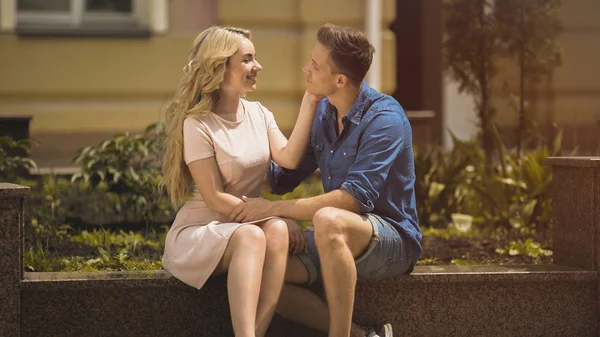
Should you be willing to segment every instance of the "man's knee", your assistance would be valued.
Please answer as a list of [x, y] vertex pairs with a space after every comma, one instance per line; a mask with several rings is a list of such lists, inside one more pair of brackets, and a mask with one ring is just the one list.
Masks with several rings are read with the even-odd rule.
[[315, 235], [315, 240], [318, 245], [333, 241], [345, 241], [346, 234], [345, 230], [347, 225], [344, 220], [343, 213], [344, 211], [338, 208], [330, 207], [324, 207], [316, 212], [313, 218], [313, 223]]

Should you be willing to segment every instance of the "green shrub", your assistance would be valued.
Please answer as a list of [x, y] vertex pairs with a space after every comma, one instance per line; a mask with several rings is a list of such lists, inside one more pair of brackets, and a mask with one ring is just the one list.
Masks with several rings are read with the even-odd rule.
[[[70, 179], [49, 175], [40, 180], [19, 180], [33, 189], [27, 209], [25, 260], [26, 269], [33, 271], [138, 270], [161, 269], [160, 260], [164, 246], [164, 238], [175, 213], [164, 191], [160, 190], [160, 143], [163, 136], [161, 125], [152, 125], [142, 135], [120, 134], [100, 144], [82, 149], [73, 161], [81, 165], [81, 172]], [[543, 163], [547, 157], [560, 154], [561, 140], [560, 135], [552, 145], [540, 144], [536, 149], [521, 156], [499, 144], [498, 159], [487, 173], [485, 156], [477, 142], [454, 139], [453, 149], [447, 152], [438, 147], [415, 148], [416, 194], [419, 219], [424, 235], [444, 240], [482, 240], [487, 236], [511, 238], [498, 243], [496, 255], [485, 261], [495, 263], [514, 252], [538, 260], [548, 254], [548, 242], [539, 231], [547, 232], [551, 227], [551, 169]], [[283, 196], [276, 196], [263, 189], [262, 196], [270, 200], [304, 198], [323, 194], [320, 174], [315, 173], [292, 192]], [[123, 228], [103, 229], [103, 224], [118, 222], [141, 221], [146, 224], [144, 233], [128, 230]], [[465, 233], [451, 227], [454, 214], [472, 219], [473, 229]], [[451, 259], [454, 264], [473, 263], [468, 255]], [[438, 263], [436, 256], [425, 259], [424, 264]], [[309, 221], [299, 223], [305, 227], [312, 226]], [[159, 228], [148, 225], [161, 223], [166, 225]]]
[[16, 182], [17, 178], [28, 174], [29, 169], [37, 168], [35, 161], [29, 158], [30, 149], [33, 142], [29, 139], [15, 140], [10, 137], [4, 136], [0, 136], [0, 182]]
[[173, 213], [167, 197], [166, 191], [160, 188], [162, 177], [160, 169], [161, 153], [161, 143], [165, 132], [163, 124], [152, 124], [141, 134], [117, 134], [113, 138], [96, 145], [83, 148], [74, 159], [75, 163], [81, 165], [81, 171], [72, 177], [72, 182], [78, 182], [83, 181], [104, 192], [114, 208], [114, 212], [123, 216], [124, 220], [133, 222], [140, 221], [146, 223], [146, 234], [149, 230], [149, 225], [155, 221], [157, 217], [170, 217]]

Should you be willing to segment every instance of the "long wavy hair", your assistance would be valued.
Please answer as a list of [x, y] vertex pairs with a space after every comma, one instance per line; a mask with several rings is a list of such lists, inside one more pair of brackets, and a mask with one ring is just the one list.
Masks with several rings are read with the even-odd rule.
[[219, 89], [224, 77], [228, 59], [238, 51], [244, 38], [251, 39], [251, 32], [244, 29], [229, 27], [213, 26], [200, 33], [191, 47], [187, 65], [183, 69], [184, 73], [173, 100], [166, 107], [165, 119], [167, 132], [162, 169], [163, 177], [162, 185], [166, 186], [172, 205], [178, 207], [183, 203], [186, 193], [194, 181], [183, 159], [183, 125], [186, 117], [202, 117], [214, 110], [219, 101]]

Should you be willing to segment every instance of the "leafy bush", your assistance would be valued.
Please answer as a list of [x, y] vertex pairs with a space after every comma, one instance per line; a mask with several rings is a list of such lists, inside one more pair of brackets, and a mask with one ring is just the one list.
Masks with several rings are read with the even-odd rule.
[[159, 187], [162, 177], [160, 170], [161, 153], [160, 149], [165, 130], [163, 124], [152, 124], [141, 134], [118, 134], [100, 144], [83, 148], [74, 159], [75, 163], [81, 165], [81, 171], [72, 177], [72, 182], [78, 182], [83, 181], [104, 192], [111, 202], [115, 213], [123, 215], [125, 221], [143, 221], [146, 225], [146, 233], [148, 233], [150, 224], [154, 222], [157, 216], [170, 217], [173, 211], [170, 205], [165, 191]]
[[129, 255], [132, 256], [140, 252], [147, 251], [160, 250], [164, 249], [164, 241], [167, 228], [163, 228], [164, 231], [160, 234], [154, 230], [148, 238], [132, 231], [126, 232], [122, 230], [114, 231], [108, 231], [103, 229], [90, 231], [84, 230], [76, 235], [71, 236], [71, 241], [91, 246], [100, 248], [107, 252], [125, 252]]
[[496, 252], [502, 255], [506, 254], [512, 256], [523, 255], [535, 258], [539, 258], [543, 256], [552, 256], [552, 251], [543, 248], [542, 244], [534, 242], [532, 238], [529, 238], [523, 242], [524, 241], [512, 241], [504, 248], [497, 248]]
[[26, 204], [25, 218], [25, 244], [37, 245], [44, 250], [52, 250], [61, 243], [71, 228], [66, 221], [68, 210], [68, 206], [63, 203], [63, 199], [68, 196], [68, 191], [71, 187], [68, 180], [59, 178], [55, 175], [45, 175], [39, 180], [30, 180], [20, 179], [17, 183], [30, 187], [32, 191]]
[[437, 146], [431, 146], [421, 150], [415, 147], [415, 168], [416, 178], [415, 189], [419, 221], [427, 225], [445, 227], [451, 220], [451, 213], [461, 213], [473, 215], [476, 211], [472, 201], [475, 197], [473, 191], [468, 186], [477, 167], [481, 166], [484, 161], [484, 154], [475, 141], [466, 142], [453, 137], [454, 145], [452, 150], [447, 153]]
[[491, 175], [486, 173], [484, 154], [475, 141], [462, 141], [454, 138], [454, 147], [448, 154], [436, 147], [429, 148], [424, 151], [416, 150], [415, 164], [417, 177], [416, 188], [417, 202], [420, 221], [423, 225], [445, 228], [452, 220], [450, 215], [458, 213], [472, 215], [474, 223], [495, 228], [515, 229], [519, 230], [538, 229], [548, 230], [551, 225], [551, 168], [543, 163], [548, 156], [556, 156], [560, 154], [562, 138], [560, 132], [552, 145], [540, 144], [537, 149], [518, 157], [514, 151], [510, 151], [502, 147], [500, 153], [505, 153], [501, 160], [495, 163]]
[[32, 141], [28, 139], [16, 140], [6, 136], [0, 136], [0, 182], [15, 182], [17, 178], [27, 174], [29, 170], [37, 167], [35, 162], [29, 156]]
[[36, 246], [25, 252], [24, 261], [24, 267], [26, 271], [33, 272], [51, 272], [64, 271], [69, 272], [82, 271], [86, 272], [99, 271], [124, 271], [147, 270], [158, 270], [162, 269], [162, 264], [160, 258], [142, 259], [131, 259], [129, 255], [123, 251], [116, 255], [112, 255], [99, 247], [97, 257], [89, 258], [82, 256], [56, 257], [50, 256], [41, 246]]
[[[81, 165], [81, 172], [70, 179], [49, 174], [38, 180], [20, 180], [32, 188], [26, 225], [26, 268], [31, 271], [86, 270], [134, 270], [159, 269], [165, 236], [174, 214], [165, 192], [158, 188], [162, 178], [160, 170], [160, 143], [164, 133], [161, 125], [151, 125], [143, 134], [120, 134], [102, 143], [82, 149], [73, 161]], [[480, 263], [496, 263], [516, 257], [508, 253], [518, 251], [520, 256], [546, 262], [550, 243], [540, 232], [546, 233], [551, 226], [551, 169], [543, 163], [547, 157], [560, 154], [561, 140], [560, 135], [552, 145], [540, 143], [536, 150], [518, 156], [516, 151], [508, 150], [496, 140], [498, 159], [494, 160], [491, 172], [487, 172], [485, 154], [476, 141], [464, 141], [454, 138], [452, 150], [447, 152], [438, 147], [415, 148], [416, 192], [419, 221], [426, 237], [460, 246], [472, 241], [493, 241], [495, 246], [484, 260], [464, 251], [450, 260], [446, 257], [426, 256], [424, 262], [429, 263], [447, 262], [457, 264], [470, 264], [476, 257]], [[323, 189], [318, 171], [289, 194], [278, 196], [263, 190], [262, 196], [269, 200], [304, 198], [322, 194]], [[145, 226], [145, 232], [134, 231], [120, 225], [113, 229], [105, 228], [140, 220]], [[454, 223], [461, 217], [474, 225], [468, 231]], [[300, 224], [306, 227], [312, 224], [307, 221]], [[477, 244], [475, 249], [488, 246]]]

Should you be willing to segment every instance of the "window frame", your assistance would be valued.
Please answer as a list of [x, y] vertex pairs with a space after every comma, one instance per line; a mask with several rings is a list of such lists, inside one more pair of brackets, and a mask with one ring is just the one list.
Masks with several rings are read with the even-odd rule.
[[17, 6], [17, 0], [0, 0], [0, 32], [14, 32], [21, 28], [37, 27], [40, 32], [44, 29], [51, 30], [55, 28], [59, 31], [76, 33], [89, 28], [85, 26], [92, 26], [97, 35], [102, 35], [103, 30], [114, 32], [120, 29], [114, 26], [120, 24], [139, 27], [137, 29], [145, 29], [154, 34], [164, 34], [168, 29], [168, 16], [169, 0], [132, 0], [132, 13], [103, 13], [85, 12], [85, 0], [71, 0], [71, 10], [67, 12], [57, 12], [51, 13], [40, 11], [28, 11], [19, 13]]

